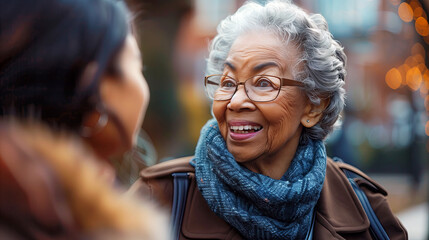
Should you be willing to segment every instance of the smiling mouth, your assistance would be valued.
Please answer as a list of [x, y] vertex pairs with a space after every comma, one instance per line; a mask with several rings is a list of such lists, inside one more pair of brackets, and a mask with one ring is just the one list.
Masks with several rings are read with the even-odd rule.
[[233, 133], [239, 134], [243, 134], [254, 133], [260, 131], [262, 128], [262, 126], [243, 125], [242, 125], [240, 126], [230, 126], [230, 131]]

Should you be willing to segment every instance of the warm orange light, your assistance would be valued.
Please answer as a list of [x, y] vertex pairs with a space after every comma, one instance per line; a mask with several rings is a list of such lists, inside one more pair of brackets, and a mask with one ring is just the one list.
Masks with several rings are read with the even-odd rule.
[[428, 137], [429, 135], [429, 121], [427, 121], [425, 127], [425, 132]]
[[424, 73], [427, 69], [426, 65], [423, 63], [421, 63], [417, 65], [417, 68], [421, 71], [419, 72]]
[[[425, 101], [429, 101], [428, 92], [429, 94], [429, 70], [426, 70], [423, 75], [422, 83], [420, 87], [420, 96], [423, 98], [425, 98]], [[425, 104], [427, 111], [429, 111], [429, 102], [425, 102]], [[426, 105], [427, 103], [428, 105]]]
[[[426, 88], [425, 84], [422, 84], [420, 87], [420, 95], [422, 98], [426, 98], [428, 95], [429, 90]], [[427, 111], [429, 111], [429, 107], [426, 107]]]
[[428, 44], [429, 44], [429, 35], [424, 37], [424, 41]]
[[429, 70], [426, 70], [423, 75], [422, 77], [424, 78], [422, 80], [423, 82], [428, 84], [427, 87], [429, 87]]
[[420, 17], [426, 18], [426, 14], [424, 14], [424, 11], [422, 7], [418, 7], [416, 8], [415, 8], [413, 12], [414, 18], [415, 20]]
[[418, 90], [421, 84], [422, 80], [422, 76], [420, 70], [416, 67], [414, 67], [407, 71], [406, 78], [406, 82], [409, 88], [413, 90], [414, 91]]
[[425, 55], [425, 50], [423, 46], [419, 43], [415, 43], [411, 49], [411, 54], [414, 55], [421, 55], [424, 59]]
[[410, 5], [410, 6], [413, 10], [417, 8], [422, 6], [419, 2], [418, 0], [410, 0], [412, 1], [408, 1]]
[[392, 68], [386, 73], [385, 80], [388, 86], [393, 89], [397, 89], [401, 86], [402, 82], [402, 79], [401, 74], [399, 70], [395, 68]]
[[424, 57], [420, 54], [415, 54], [417, 55], [413, 55], [414, 60], [419, 64], [424, 64]]
[[398, 67], [399, 72], [401, 73], [402, 85], [406, 85], [406, 75], [408, 71], [411, 68], [406, 64], [402, 64], [402, 65]]
[[411, 0], [409, 3], [410, 7], [414, 10], [419, 7], [421, 7], [421, 4], [416, 0]]
[[408, 3], [404, 2], [403, 3], [402, 2], [398, 8], [398, 14], [401, 19], [405, 22], [411, 22], [413, 19], [413, 11], [411, 7]]
[[423, 78], [424, 83], [423, 83], [428, 90], [429, 88], [429, 70], [428, 70], [424, 73]]
[[426, 19], [422, 17], [419, 17], [415, 22], [415, 28], [418, 34], [420, 34], [422, 36], [428, 36], [429, 34], [429, 27], [428, 23]]
[[410, 56], [405, 60], [405, 64], [411, 67], [417, 66], [418, 64], [417, 60], [413, 57], [415, 56]]

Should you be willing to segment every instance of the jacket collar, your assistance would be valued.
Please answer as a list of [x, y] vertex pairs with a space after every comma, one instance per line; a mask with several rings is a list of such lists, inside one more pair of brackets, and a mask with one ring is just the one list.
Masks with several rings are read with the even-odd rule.
[[[364, 231], [369, 228], [370, 224], [366, 215], [348, 180], [338, 166], [328, 157], [326, 175], [320, 198], [316, 206], [316, 222], [323, 222], [323, 226], [332, 232], [345, 233], [359, 232]], [[237, 231], [214, 213], [212, 212], [196, 186], [196, 180], [194, 174], [190, 172], [191, 178], [186, 207], [182, 225], [182, 232], [184, 236], [190, 239], [242, 239]]]
[[335, 232], [358, 232], [363, 231], [369, 228], [370, 223], [363, 208], [362, 207], [360, 202], [346, 177], [340, 168], [328, 157], [326, 175], [324, 185], [318, 202], [316, 206], [316, 211], [319, 217], [323, 217], [331, 226]]

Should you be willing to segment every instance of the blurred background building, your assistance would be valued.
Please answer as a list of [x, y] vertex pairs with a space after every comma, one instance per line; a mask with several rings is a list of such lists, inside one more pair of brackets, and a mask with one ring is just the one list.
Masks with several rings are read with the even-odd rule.
[[[342, 117], [342, 127], [334, 132], [327, 140], [329, 156], [337, 156], [367, 172], [388, 188], [390, 195], [389, 200], [394, 211], [398, 213], [411, 207], [423, 207], [416, 212], [428, 212], [427, 205], [418, 205], [425, 202], [428, 186], [429, 140], [429, 72], [428, 68], [429, 32], [428, 18], [429, 0], [422, 1], [412, 0], [405, 1], [397, 0], [298, 0], [293, 1], [310, 12], [321, 13], [327, 20], [332, 34], [345, 48], [348, 59], [348, 74], [346, 78], [347, 105]], [[144, 74], [151, 89], [151, 100], [143, 128], [157, 152], [147, 159], [148, 164], [192, 154], [202, 126], [210, 117], [210, 103], [204, 94], [203, 81], [209, 41], [216, 33], [216, 26], [222, 19], [231, 14], [243, 4], [245, 0], [128, 0], [134, 10], [145, 69]], [[429, 224], [427, 218], [417, 226], [426, 235]]]

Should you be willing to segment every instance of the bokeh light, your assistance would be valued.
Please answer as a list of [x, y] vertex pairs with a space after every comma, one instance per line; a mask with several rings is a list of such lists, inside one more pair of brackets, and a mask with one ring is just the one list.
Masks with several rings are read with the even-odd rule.
[[415, 28], [418, 34], [420, 34], [422, 36], [428, 36], [429, 34], [429, 28], [428, 23], [426, 19], [422, 17], [419, 17], [415, 22]]
[[421, 43], [415, 43], [411, 49], [411, 54], [414, 55], [421, 55], [424, 59], [425, 55], [425, 50]]
[[[423, 82], [420, 88], [420, 94], [424, 99], [426, 96], [426, 101], [429, 100], [427, 97], [428, 91], [429, 93], [429, 71], [427, 70], [426, 70], [423, 75], [423, 79], [422, 80]], [[428, 112], [429, 110], [429, 109], [426, 102], [425, 103], [426, 109]]]
[[401, 3], [398, 9], [398, 14], [401, 19], [405, 22], [411, 22], [413, 19], [413, 15], [414, 17], [413, 11], [411, 7], [408, 3], [404, 2], [402, 3]]
[[406, 75], [408, 71], [410, 68], [411, 67], [406, 64], [402, 64], [402, 65], [398, 67], [399, 73], [400, 71], [402, 81], [402, 85], [406, 85], [407, 84], [406, 81]]
[[428, 137], [429, 135], [429, 121], [427, 121], [425, 127], [425, 132]]
[[416, 58], [413, 57], [415, 56], [410, 56], [405, 60], [405, 64], [406, 64], [411, 67], [414, 67], [418, 65], [418, 62]]
[[420, 1], [415, 0], [413, 0], [409, 1], [409, 3], [410, 7], [414, 10], [422, 6], [421, 5], [419, 2]]
[[386, 73], [385, 80], [388, 86], [393, 89], [397, 89], [401, 86], [402, 82], [402, 79], [401, 74], [399, 70], [395, 68], [392, 68]]
[[423, 9], [422, 7], [418, 7], [416, 8], [415, 8], [413, 12], [414, 18], [414, 20], [418, 19], [420, 17], [427, 18], [426, 14]]
[[418, 64], [421, 65], [419, 64], [424, 64], [424, 57], [420, 54], [415, 54], [417, 55], [413, 55], [413, 57]]
[[429, 70], [426, 70], [426, 71], [423, 76], [423, 79], [424, 83], [423, 83], [426, 89], [429, 89]]
[[418, 67], [414, 67], [410, 69], [409, 69], [406, 75], [406, 82], [409, 88], [414, 91], [418, 90], [421, 84], [422, 80], [422, 76], [420, 71]]
[[[420, 88], [420, 95], [423, 99], [424, 98], [428, 95], [428, 91], [429, 91], [425, 86], [423, 83]], [[429, 111], [429, 109], [426, 110]]]
[[417, 68], [421, 71], [419, 72], [424, 73], [427, 69], [425, 64], [423, 63], [421, 63], [417, 65]]
[[423, 38], [425, 42], [425, 43], [429, 44], [429, 35], [427, 36], [426, 36]]

